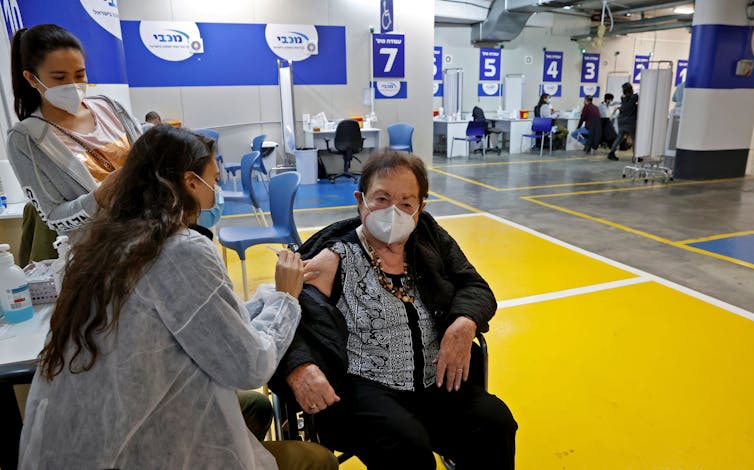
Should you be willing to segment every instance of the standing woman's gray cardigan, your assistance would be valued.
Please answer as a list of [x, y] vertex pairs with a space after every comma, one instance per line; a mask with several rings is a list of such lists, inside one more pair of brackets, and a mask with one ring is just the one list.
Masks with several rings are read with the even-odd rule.
[[[96, 213], [98, 207], [93, 194], [98, 185], [87, 169], [70, 149], [57, 137], [48, 123], [35, 117], [29, 117], [17, 123], [8, 131], [7, 146], [7, 156], [27, 198], [32, 202], [42, 218], [52, 230], [62, 234], [78, 229]], [[141, 134], [141, 126], [120, 104], [104, 96], [93, 96], [84, 100], [103, 100], [113, 109], [124, 128], [129, 142], [131, 146]], [[33, 115], [42, 116], [38, 109]]]

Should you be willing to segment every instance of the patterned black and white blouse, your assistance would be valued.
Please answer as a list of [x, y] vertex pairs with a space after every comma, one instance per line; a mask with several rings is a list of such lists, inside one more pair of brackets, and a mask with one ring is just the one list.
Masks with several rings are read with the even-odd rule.
[[[368, 255], [354, 231], [330, 248], [341, 257], [341, 293], [336, 305], [345, 317], [349, 334], [347, 342], [348, 373], [377, 382], [393, 389], [405, 391], [422, 389], [434, 384], [436, 376], [436, 366], [432, 363], [439, 353], [439, 335], [432, 317], [415, 289], [413, 293], [415, 298], [413, 303], [402, 301], [381, 286], [376, 272], [370, 262]], [[386, 274], [387, 278], [395, 284], [402, 283], [404, 276]]]

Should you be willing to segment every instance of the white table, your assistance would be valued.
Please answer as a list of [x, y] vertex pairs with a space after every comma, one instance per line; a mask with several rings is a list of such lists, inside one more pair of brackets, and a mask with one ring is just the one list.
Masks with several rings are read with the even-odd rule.
[[493, 121], [493, 126], [509, 134], [509, 146], [507, 150], [511, 154], [515, 154], [522, 153], [522, 138], [524, 134], [531, 133], [532, 119], [523, 119], [497, 116], [493, 115], [487, 117], [488, 120]]
[[6, 210], [0, 214], [0, 243], [8, 243], [11, 247], [11, 252], [18, 262], [18, 252], [20, 245], [22, 226], [22, 220], [23, 210], [26, 202], [9, 204]]
[[34, 371], [36, 358], [43, 348], [49, 329], [50, 317], [54, 308], [54, 304], [34, 304], [34, 313], [31, 319], [18, 323], [10, 324], [0, 319], [0, 361], [0, 379], [10, 379], [25, 374], [32, 375]]
[[445, 154], [446, 158], [464, 157], [468, 157], [468, 147], [466, 143], [459, 141], [457, 145], [453, 145], [453, 138], [465, 139], [466, 135], [466, 129], [470, 120], [450, 120], [443, 118], [435, 118], [433, 121], [433, 147], [439, 149], [440, 145], [434, 145], [434, 143], [438, 143], [443, 135], [446, 137], [446, 149]]
[[[311, 130], [304, 130], [305, 146], [307, 148], [316, 148], [322, 150], [327, 150], [325, 139], [330, 140], [330, 145], [333, 150], [334, 148], [334, 142], [335, 130], [327, 131], [319, 131], [315, 132]], [[380, 129], [374, 128], [366, 129], [362, 128], [361, 131], [362, 138], [365, 138], [363, 148], [368, 149], [372, 149], [379, 148], [380, 136]]]

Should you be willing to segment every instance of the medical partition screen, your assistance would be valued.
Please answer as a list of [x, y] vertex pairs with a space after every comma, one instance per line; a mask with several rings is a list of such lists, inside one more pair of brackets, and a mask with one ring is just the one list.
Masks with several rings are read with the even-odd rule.
[[278, 61], [278, 66], [279, 84], [281, 100], [281, 121], [283, 141], [286, 152], [290, 153], [294, 151], [296, 147], [295, 142], [295, 125], [293, 97], [292, 64], [282, 61]]

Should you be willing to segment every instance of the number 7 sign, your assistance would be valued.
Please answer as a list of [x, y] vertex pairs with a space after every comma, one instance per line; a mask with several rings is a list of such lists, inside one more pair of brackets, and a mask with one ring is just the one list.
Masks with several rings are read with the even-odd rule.
[[373, 76], [381, 78], [387, 77], [392, 78], [400, 78], [405, 76], [405, 36], [401, 34], [374, 34], [372, 42], [373, 66]]

